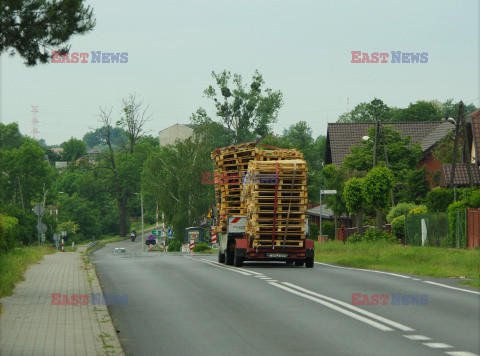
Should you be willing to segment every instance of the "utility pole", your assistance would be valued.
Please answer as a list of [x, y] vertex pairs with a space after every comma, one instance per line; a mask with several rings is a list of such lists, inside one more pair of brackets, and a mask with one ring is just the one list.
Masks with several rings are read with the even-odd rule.
[[455, 132], [454, 145], [452, 155], [452, 161], [450, 181], [449, 187], [453, 189], [455, 178], [456, 172], [456, 168], [457, 150], [460, 130], [462, 130], [463, 139], [462, 154], [462, 163], [466, 164], [470, 187], [473, 187], [473, 177], [471, 165], [470, 150], [469, 142], [468, 138], [468, 134], [464, 112], [464, 105], [462, 101], [460, 101], [458, 110], [457, 119], [455, 123]]

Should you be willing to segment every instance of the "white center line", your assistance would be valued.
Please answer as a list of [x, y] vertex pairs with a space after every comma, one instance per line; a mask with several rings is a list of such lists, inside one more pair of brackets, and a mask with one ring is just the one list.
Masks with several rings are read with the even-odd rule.
[[451, 352], [446, 352], [446, 354], [453, 356], [478, 356], [477, 354], [466, 351], [449, 351]]
[[283, 285], [272, 282], [269, 282], [269, 284], [293, 294], [297, 295], [315, 302], [323, 305], [329, 308], [339, 312], [357, 320], [363, 322], [380, 330], [385, 331], [393, 331], [393, 329], [384, 325], [367, 318], [349, 311], [326, 301], [320, 299], [287, 287]]
[[411, 340], [427, 341], [432, 339], [431, 338], [421, 335], [402, 335], [405, 337]]
[[453, 346], [443, 343], [439, 343], [432, 342], [428, 343], [424, 343], [422, 344], [431, 348], [438, 348], [436, 349], [443, 348], [452, 348]]
[[356, 312], [377, 320], [399, 329], [403, 331], [416, 331], [409, 327], [404, 325], [388, 319], [367, 311], [359, 308], [352, 305], [336, 299], [311, 291], [295, 285], [287, 282], [282, 283], [286, 285], [308, 294], [312, 295], [319, 298], [330, 301], [352, 310]]

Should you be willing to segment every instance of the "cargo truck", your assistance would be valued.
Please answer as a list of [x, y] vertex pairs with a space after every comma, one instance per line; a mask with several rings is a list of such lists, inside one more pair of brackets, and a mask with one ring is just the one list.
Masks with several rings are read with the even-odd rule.
[[[227, 231], [222, 233], [216, 233], [219, 240], [218, 262], [241, 267], [244, 261], [281, 261], [298, 266], [304, 266], [311, 269], [314, 265], [314, 241], [306, 239], [301, 242], [298, 246], [290, 246], [282, 245], [282, 237], [275, 238], [273, 235], [271, 245], [253, 246], [253, 240], [249, 235], [245, 233], [246, 220], [246, 216], [228, 216]], [[305, 223], [308, 236], [308, 219]]]

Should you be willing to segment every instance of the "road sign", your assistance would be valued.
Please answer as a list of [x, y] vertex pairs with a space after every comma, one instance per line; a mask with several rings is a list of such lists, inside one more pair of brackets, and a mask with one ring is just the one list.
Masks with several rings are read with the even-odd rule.
[[38, 216], [42, 216], [46, 210], [44, 206], [39, 203], [38, 203], [33, 207], [32, 211]]
[[152, 235], [156, 236], [160, 236], [161, 234], [161, 230], [152, 230]]
[[173, 229], [168, 229], [168, 236], [173, 236]]
[[40, 222], [39, 222], [36, 227], [37, 227], [37, 231], [41, 234], [43, 234], [47, 231], [47, 227], [44, 223]]
[[333, 194], [337, 194], [337, 190], [322, 190], [319, 192], [323, 195]]
[[60, 241], [60, 234], [58, 233], [54, 233], [53, 236], [53, 240], [56, 242]]

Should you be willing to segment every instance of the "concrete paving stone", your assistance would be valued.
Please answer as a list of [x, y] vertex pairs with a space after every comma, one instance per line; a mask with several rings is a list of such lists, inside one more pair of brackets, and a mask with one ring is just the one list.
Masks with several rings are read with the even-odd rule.
[[[0, 318], [0, 355], [99, 355], [106, 354], [99, 336], [105, 327], [113, 329], [113, 325], [99, 325], [100, 318], [94, 310], [96, 306], [92, 305], [90, 299], [88, 305], [52, 305], [52, 292], [70, 296], [74, 294], [89, 296], [93, 293], [102, 293], [94, 272], [92, 287], [88, 281], [81, 255], [85, 248], [81, 247], [77, 253], [58, 253], [46, 256], [44, 260], [28, 269], [25, 275], [25, 281], [16, 285], [14, 295], [0, 300], [3, 305], [3, 314]], [[112, 342], [116, 348], [116, 354], [123, 354], [117, 338]], [[107, 313], [107, 320], [111, 323]]]

